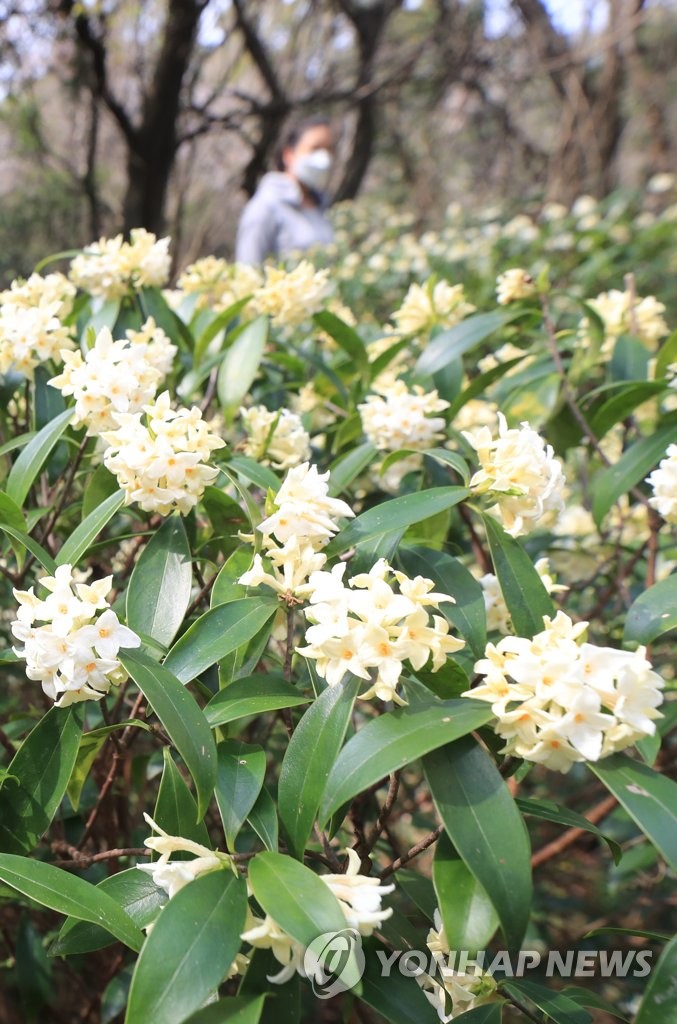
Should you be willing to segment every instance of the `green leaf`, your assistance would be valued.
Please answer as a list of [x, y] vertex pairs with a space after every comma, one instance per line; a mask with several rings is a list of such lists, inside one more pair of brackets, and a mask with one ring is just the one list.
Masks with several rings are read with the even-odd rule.
[[618, 461], [595, 476], [592, 510], [595, 522], [599, 526], [613, 504], [624, 494], [640, 482], [663, 457], [668, 446], [675, 438], [676, 426], [675, 419], [671, 418], [650, 435], [636, 442], [624, 452]]
[[586, 818], [574, 811], [548, 800], [541, 800], [530, 798], [516, 798], [515, 802], [522, 813], [571, 828], [583, 829], [595, 835], [607, 844], [612, 855], [614, 863], [618, 864], [622, 857], [622, 849], [616, 841], [604, 833]]
[[251, 810], [247, 820], [268, 850], [276, 851], [278, 847], [278, 821], [276, 804], [265, 786], [261, 790], [254, 806]]
[[57, 568], [57, 564], [39, 543], [27, 534], [8, 525], [0, 522], [0, 529], [32, 553], [36, 560], [47, 570], [48, 574], [53, 575]]
[[577, 1004], [584, 1007], [602, 1010], [605, 1013], [614, 1016], [627, 1023], [627, 1017], [615, 1006], [588, 989], [574, 986], [568, 986], [562, 990], [562, 995], [572, 1000]]
[[442, 603], [439, 610], [459, 631], [471, 647], [475, 657], [483, 657], [487, 642], [485, 606], [482, 587], [459, 560], [444, 553], [423, 547], [403, 548], [398, 552], [398, 562], [409, 576], [420, 574], [434, 581], [436, 591], [447, 594], [455, 599], [455, 603]]
[[355, 330], [332, 312], [326, 310], [313, 315], [313, 321], [335, 341], [348, 355], [358, 369], [364, 369], [368, 363], [367, 351], [362, 340]]
[[343, 743], [360, 682], [351, 676], [347, 681], [337, 686], [328, 686], [304, 715], [290, 739], [280, 772], [278, 792], [278, 808], [281, 823], [287, 836], [291, 852], [301, 859], [312, 829], [330, 772]]
[[195, 345], [194, 354], [194, 365], [198, 366], [214, 338], [230, 324], [247, 304], [249, 299], [245, 297], [237, 301], [218, 314], [200, 334]]
[[303, 695], [297, 687], [287, 682], [282, 676], [271, 673], [254, 675], [233, 682], [219, 692], [209, 703], [204, 710], [205, 716], [212, 728], [243, 718], [269, 711], [292, 707], [309, 702], [312, 698]]
[[16, 752], [7, 770], [17, 781], [6, 779], [0, 791], [0, 849], [14, 853], [29, 853], [50, 824], [63, 798], [77, 757], [82, 730], [81, 711], [72, 707], [66, 708], [52, 707], [39, 721]]
[[2, 491], [0, 491], [0, 521], [12, 527], [17, 531], [26, 532], [26, 524], [22, 510], [15, 502], [15, 501]]
[[677, 1019], [677, 987], [674, 982], [677, 975], [677, 937], [674, 937], [664, 950], [656, 967], [652, 972], [643, 998], [635, 1020], [635, 1024], [673, 1024]]
[[470, 493], [465, 487], [437, 487], [395, 498], [366, 511], [348, 524], [328, 546], [327, 555], [336, 555], [355, 545], [362, 545], [366, 551], [377, 556], [390, 557], [396, 548], [403, 533], [410, 526], [451, 508], [469, 497]]
[[603, 437], [615, 424], [629, 416], [637, 407], [647, 400], [665, 390], [667, 385], [659, 381], [643, 381], [641, 382], [627, 382], [602, 404], [589, 419], [589, 425], [592, 432], [598, 439]]
[[434, 912], [438, 904], [437, 896], [432, 881], [413, 870], [405, 868], [398, 870], [395, 877], [398, 884], [407, 896], [429, 922], [433, 923]]
[[341, 751], [331, 771], [322, 804], [321, 821], [326, 821], [332, 813], [357, 794], [367, 789], [383, 778], [433, 750], [461, 737], [485, 724], [492, 718], [491, 710], [465, 698], [445, 701], [431, 700], [429, 707], [417, 705], [396, 709], [369, 721], [352, 737]]
[[124, 494], [123, 490], [117, 490], [92, 511], [67, 538], [57, 554], [56, 559], [57, 565], [69, 564], [76, 565], [80, 558], [84, 555], [91, 544], [124, 503]]
[[93, 512], [109, 497], [118, 490], [117, 478], [101, 463], [91, 475], [85, 487], [82, 503], [82, 514], [84, 519]]
[[82, 789], [93, 763], [107, 738], [112, 732], [129, 727], [141, 728], [148, 731], [149, 727], [146, 723], [138, 720], [126, 720], [122, 722], [89, 731], [81, 736], [75, 764], [71, 773], [66, 792], [74, 810], [78, 809]]
[[524, 822], [506, 785], [492, 759], [472, 737], [465, 737], [427, 755], [423, 761], [424, 769], [437, 810], [456, 849], [470, 870], [487, 892], [497, 912], [509, 949], [519, 949], [528, 924], [532, 891], [529, 838]]
[[249, 882], [255, 897], [265, 913], [270, 914], [285, 931], [304, 946], [308, 946], [316, 938], [323, 933], [343, 930], [346, 926], [346, 919], [335, 897], [329, 888], [313, 871], [291, 857], [273, 851], [264, 851], [251, 860], [249, 868]]
[[138, 951], [142, 945], [143, 935], [123, 909], [107, 894], [83, 879], [46, 863], [31, 860], [23, 856], [1, 853], [0, 858], [0, 879], [34, 901], [59, 913], [99, 925], [133, 950]]
[[183, 1024], [259, 1024], [264, 1006], [265, 995], [253, 997], [231, 997], [220, 1000], [199, 1010], [184, 1021]]
[[677, 572], [655, 584], [636, 599], [628, 612], [625, 624], [624, 643], [635, 642], [642, 644], [650, 644], [659, 636], [677, 627]]
[[502, 982], [500, 988], [521, 999], [525, 996], [547, 1015], [548, 1019], [552, 1020], [559, 1024], [591, 1024], [593, 1017], [577, 1003], [560, 992], [556, 992], [534, 983], [521, 978]]
[[280, 606], [276, 598], [253, 597], [234, 601], [214, 607], [200, 617], [172, 647], [164, 663], [183, 684], [189, 682], [258, 634]]
[[677, 362], [677, 330], [675, 330], [665, 341], [661, 347], [656, 360], [655, 375], [656, 379], [663, 377], [666, 373], [668, 368], [673, 362]]
[[637, 824], [640, 829], [654, 845], [673, 869], [677, 871], [677, 783], [640, 762], [634, 761], [622, 754], [615, 754], [598, 762], [590, 762], [589, 767]]
[[247, 394], [255, 378], [267, 343], [269, 328], [269, 322], [267, 316], [259, 316], [245, 326], [227, 352], [220, 367], [217, 380], [217, 393], [222, 406], [227, 410], [233, 410]]
[[158, 664], [141, 651], [120, 650], [119, 656], [121, 663], [143, 693], [161, 722], [182, 758], [195, 782], [198, 798], [198, 818], [202, 818], [206, 812], [214, 787], [217, 767], [216, 750], [212, 734], [204, 715], [189, 692], [166, 666]]
[[249, 953], [250, 963], [238, 989], [238, 996], [248, 996], [263, 995], [267, 997], [260, 1020], [260, 1024], [301, 1024], [301, 978], [296, 972], [291, 979], [283, 985], [271, 985], [268, 978], [280, 972], [280, 967], [271, 950], [254, 949]]
[[[152, 922], [161, 908], [167, 901], [167, 893], [157, 886], [148, 874], [132, 867], [105, 878], [95, 887], [111, 897], [130, 917], [134, 923], [140, 929]], [[110, 932], [100, 926], [69, 917], [64, 923], [56, 939], [50, 947], [49, 952], [50, 956], [60, 956], [93, 951], [104, 948], [116, 941]]]
[[353, 448], [346, 454], [339, 457], [330, 467], [329, 494], [334, 497], [339, 495], [346, 490], [351, 483], [366, 470], [376, 456], [376, 449], [371, 443], [366, 442]]
[[[210, 848], [211, 843], [205, 823], [199, 818], [197, 804], [180, 771], [175, 763], [169, 748], [165, 747], [163, 751], [164, 767], [153, 815], [155, 822], [170, 835], [180, 836]], [[188, 859], [191, 854], [179, 852], [173, 854], [173, 859]]]
[[365, 943], [365, 969], [362, 979], [362, 991], [359, 999], [375, 1010], [390, 1024], [437, 1024], [439, 1019], [436, 1011], [427, 999], [415, 978], [404, 976], [400, 971], [397, 963], [390, 968], [390, 973], [385, 977], [382, 962], [377, 955], [377, 950], [386, 955], [389, 951], [378, 948], [372, 939]]
[[244, 925], [246, 909], [246, 886], [244, 881], [226, 869], [214, 871], [199, 877], [181, 889], [162, 911], [144, 945], [136, 965], [130, 990], [125, 1024], [148, 1024], [152, 1021], [164, 1024], [181, 1024], [189, 1014], [200, 1008], [224, 978], [241, 945], [240, 934]]
[[73, 416], [73, 409], [68, 409], [56, 417], [37, 433], [20, 453], [9, 474], [5, 490], [7, 494], [18, 506], [22, 506], [32, 485], [47, 459], [69, 424]]
[[264, 751], [260, 746], [247, 744], [237, 740], [225, 740], [217, 745], [218, 766], [215, 793], [217, 803], [223, 824], [229, 850], [233, 852], [235, 848], [235, 841], [240, 830], [255, 804], [262, 788], [266, 769], [266, 760]]
[[472, 957], [479, 951], [485, 949], [498, 928], [499, 920], [487, 892], [470, 870], [456, 851], [447, 836], [443, 834], [438, 841], [433, 862], [433, 880], [448, 946], [453, 950], [467, 950]]
[[392, 452], [385, 457], [380, 467], [380, 475], [383, 475], [390, 466], [403, 459], [412, 455], [425, 456], [437, 463], [452, 468], [457, 475], [461, 477], [465, 486], [469, 484], [470, 472], [466, 460], [457, 453], [445, 449], [437, 448], [425, 450], [410, 448], [403, 448]]
[[186, 325], [176, 313], [168, 304], [160, 289], [153, 287], [145, 287], [137, 290], [137, 297], [145, 318], [152, 317], [155, 321], [156, 325], [164, 330], [172, 342], [189, 352], [193, 350], [194, 340], [192, 334]]
[[131, 575], [126, 597], [126, 616], [128, 626], [138, 632], [146, 634], [165, 646], [170, 644], [181, 625], [190, 602], [192, 578], [191, 553], [182, 517], [172, 516], [164, 521], [142, 552]]
[[517, 540], [509, 536], [498, 522], [488, 515], [482, 515], [495, 572], [504, 598], [512, 619], [516, 635], [529, 638], [543, 630], [544, 626], [543, 620], [544, 616], [554, 617], [555, 607], [545, 587], [528, 554]]
[[213, 609], [218, 605], [228, 603], [239, 598], [246, 598], [248, 589], [238, 583], [239, 578], [252, 566], [252, 552], [250, 547], [244, 545], [239, 547], [229, 556], [219, 572], [211, 592], [210, 605]]
[[506, 311], [498, 310], [487, 313], [481, 313], [467, 318], [454, 327], [439, 334], [429, 343], [418, 360], [415, 369], [416, 376], [427, 377], [431, 376], [487, 338], [493, 333], [509, 323], [531, 312], [523, 309], [515, 308]]
[[227, 466], [247, 481], [266, 491], [270, 488], [277, 493], [282, 482], [278, 475], [270, 468], [262, 465], [253, 459], [242, 455], [237, 455], [230, 458]]

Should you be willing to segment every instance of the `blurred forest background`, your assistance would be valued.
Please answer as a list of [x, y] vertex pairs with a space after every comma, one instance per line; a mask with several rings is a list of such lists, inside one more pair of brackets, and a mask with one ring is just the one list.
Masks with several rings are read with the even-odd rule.
[[498, 200], [520, 210], [527, 202], [568, 201], [585, 192], [600, 196], [616, 188], [641, 189], [652, 175], [674, 168], [677, 139], [677, 2], [671, 0], [307, 0], [0, 0], [0, 284], [29, 271], [46, 253], [76, 248], [99, 236], [138, 226], [173, 235], [177, 267], [207, 252], [230, 256], [239, 210], [272, 159], [286, 124], [295, 117], [323, 112], [335, 122], [340, 146], [332, 191], [338, 200], [373, 194], [413, 211], [419, 228], [433, 227], [450, 201], [481, 208]]

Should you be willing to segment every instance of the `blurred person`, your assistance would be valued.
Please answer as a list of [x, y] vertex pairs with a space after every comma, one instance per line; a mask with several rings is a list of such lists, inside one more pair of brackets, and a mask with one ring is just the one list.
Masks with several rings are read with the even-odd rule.
[[306, 119], [292, 126], [284, 136], [277, 158], [277, 170], [266, 173], [262, 178], [256, 191], [243, 210], [237, 232], [235, 258], [238, 263], [261, 264], [268, 256], [283, 257], [293, 252], [331, 243], [333, 239], [333, 230], [326, 213], [328, 202], [326, 190], [333, 161], [334, 138], [327, 119], [317, 117]]

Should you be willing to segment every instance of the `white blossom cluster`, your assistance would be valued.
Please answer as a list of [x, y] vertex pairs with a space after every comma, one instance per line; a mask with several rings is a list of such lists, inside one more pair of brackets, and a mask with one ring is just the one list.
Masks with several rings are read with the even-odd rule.
[[32, 380], [35, 367], [47, 361], [60, 362], [63, 349], [71, 349], [74, 345], [71, 328], [62, 323], [72, 311], [75, 288], [63, 274], [52, 274], [42, 277], [38, 274], [33, 274], [25, 281], [17, 280], [12, 283], [10, 288], [0, 293], [0, 373], [4, 374], [11, 370], [21, 373]]
[[657, 709], [662, 701], [663, 680], [653, 670], [643, 647], [632, 653], [579, 641], [588, 624], [584, 622], [576, 624], [561, 611], [552, 619], [544, 616], [544, 630], [530, 639], [512, 636], [503, 638], [498, 644], [488, 643], [484, 657], [475, 664], [475, 672], [486, 677], [479, 686], [462, 695], [489, 702], [496, 717], [495, 730], [507, 742], [502, 751], [565, 773], [577, 762], [598, 760], [635, 743], [638, 739], [655, 733], [655, 720], [661, 716]]
[[489, 511], [498, 518], [511, 536], [516, 537], [532, 531], [548, 512], [559, 512], [563, 507], [563, 490], [565, 482], [561, 463], [554, 456], [553, 449], [525, 422], [518, 428], [508, 428], [504, 415], [498, 412], [499, 426], [496, 438], [486, 426], [477, 431], [464, 433], [465, 438], [477, 452], [480, 468], [471, 478], [470, 488], [478, 494], [488, 494], [495, 503]]
[[206, 464], [213, 450], [223, 447], [225, 442], [210, 431], [198, 407], [175, 409], [171, 407], [169, 393], [164, 391], [154, 402], [143, 406], [142, 411], [112, 414], [118, 429], [103, 432], [101, 436], [108, 446], [104, 454], [104, 464], [117, 478], [119, 485], [125, 490], [125, 504], [137, 502], [143, 510], [167, 515], [175, 509], [185, 516], [196, 505], [208, 484], [213, 483], [219, 470]]
[[422, 285], [414, 283], [410, 286], [400, 307], [393, 313], [392, 318], [400, 334], [425, 334], [436, 326], [451, 328], [477, 308], [466, 300], [463, 284], [451, 285], [444, 280], [436, 281], [432, 278]]
[[[664, 317], [665, 305], [652, 296], [640, 298], [628, 290], [622, 291], [614, 289], [588, 300], [588, 305], [596, 312], [603, 322], [605, 331], [605, 337], [602, 349], [603, 354], [609, 355], [618, 337], [623, 334], [630, 334], [638, 338], [651, 349], [655, 348], [657, 342], [670, 331]], [[588, 318], [583, 318], [579, 328], [579, 336], [586, 337], [589, 330]]]
[[305, 634], [307, 646], [296, 650], [305, 657], [315, 660], [318, 673], [331, 685], [339, 685], [347, 673], [371, 682], [369, 689], [361, 695], [364, 700], [374, 697], [399, 704], [406, 703], [397, 691], [405, 660], [416, 670], [423, 668], [430, 658], [433, 672], [439, 670], [446, 661], [447, 655], [462, 649], [464, 642], [450, 635], [447, 621], [443, 616], [433, 615], [430, 623], [430, 609], [437, 609], [440, 602], [454, 600], [447, 595], [433, 592], [434, 582], [421, 576], [411, 579], [403, 572], [393, 571], [385, 559], [379, 559], [369, 571], [352, 577], [347, 587], [343, 582], [346, 564], [338, 563], [330, 572], [318, 571], [310, 576], [310, 606], [303, 610], [310, 625]]
[[97, 335], [94, 344], [83, 356], [79, 350], [62, 352], [64, 367], [62, 373], [49, 381], [50, 385], [58, 389], [65, 396], [73, 396], [75, 400], [74, 425], [86, 424], [88, 435], [99, 435], [102, 431], [116, 429], [115, 413], [132, 413], [140, 411], [155, 395], [159, 384], [171, 368], [176, 349], [162, 329], [150, 317], [139, 331], [128, 330], [124, 339], [114, 340], [109, 329], [105, 326]]
[[535, 295], [537, 290], [533, 277], [525, 270], [521, 268], [511, 268], [498, 276], [496, 286], [497, 304], [504, 305]]
[[89, 245], [70, 262], [69, 279], [80, 289], [94, 296], [100, 296], [105, 300], [119, 298], [126, 294], [130, 287], [162, 287], [168, 282], [171, 266], [171, 257], [169, 251], [170, 238], [157, 239], [155, 235], [142, 228], [135, 228], [130, 233], [130, 242], [125, 242], [121, 234], [109, 239], [103, 238]]
[[330, 290], [329, 270], [316, 270], [309, 261], [303, 260], [289, 271], [273, 266], [265, 266], [265, 283], [253, 294], [253, 306], [257, 313], [271, 315], [273, 325], [290, 328], [297, 327], [308, 320], [323, 307]]
[[665, 456], [656, 469], [651, 473], [647, 479], [653, 490], [653, 497], [649, 499], [649, 504], [658, 511], [668, 523], [677, 524], [677, 444], [671, 444], [667, 449]]
[[450, 948], [439, 911], [436, 907], [434, 914], [434, 927], [429, 930], [426, 943], [437, 965], [436, 978], [426, 974], [417, 975], [417, 980], [426, 997], [437, 1012], [440, 1021], [447, 1024], [465, 1012], [495, 1000], [497, 986], [491, 974], [476, 968], [471, 972], [457, 971], [451, 967]]
[[358, 405], [363, 430], [368, 440], [380, 451], [395, 451], [405, 448], [426, 449], [442, 438], [445, 425], [444, 417], [430, 415], [444, 410], [449, 407], [449, 402], [439, 398], [437, 390], [427, 392], [419, 385], [410, 390], [403, 381], [397, 380], [383, 390], [381, 394], [369, 394], [364, 403]]
[[197, 295], [197, 308], [208, 308], [218, 313], [225, 310], [237, 302], [253, 295], [262, 285], [262, 276], [258, 268], [245, 264], [231, 263], [213, 256], [208, 256], [198, 260], [186, 267], [178, 279], [177, 285], [180, 292]]
[[[151, 877], [156, 886], [163, 889], [171, 899], [191, 881], [203, 874], [226, 867], [233, 868], [233, 862], [230, 856], [219, 851], [215, 851], [189, 839], [170, 835], [161, 828], [145, 811], [143, 816], [146, 822], [158, 835], [152, 835], [144, 841], [144, 845], [153, 852], [161, 854], [159, 859], [148, 864], [136, 864], [137, 868]], [[192, 859], [171, 860], [172, 854], [177, 852], [193, 854]]]
[[240, 409], [240, 414], [244, 428], [247, 433], [244, 449], [245, 454], [263, 465], [270, 465], [278, 470], [286, 470], [310, 459], [310, 438], [299, 415], [285, 408], [272, 411], [261, 405]]
[[[381, 909], [382, 897], [394, 891], [395, 885], [381, 885], [379, 879], [360, 874], [360, 859], [355, 850], [348, 849], [348, 864], [345, 874], [318, 875], [336, 898], [345, 916], [348, 927], [355, 929], [363, 937], [369, 937], [381, 923], [392, 915], [392, 909]], [[304, 965], [305, 947], [286, 933], [269, 914], [263, 920], [251, 914], [241, 938], [255, 948], [271, 950], [275, 958], [282, 966], [282, 970], [268, 980], [281, 984], [287, 981], [297, 972], [303, 977], [307, 976]]]
[[29, 679], [40, 681], [44, 692], [60, 707], [88, 699], [101, 699], [113, 686], [125, 681], [127, 676], [117, 657], [120, 648], [139, 647], [140, 639], [132, 630], [120, 623], [116, 614], [109, 606], [106, 597], [111, 590], [112, 576], [88, 584], [75, 581], [71, 566], [66, 564], [58, 567], [53, 577], [44, 576], [38, 581], [49, 593], [44, 600], [37, 597], [32, 586], [28, 591], [13, 590], [19, 605], [16, 619], [12, 624], [12, 634], [24, 646], [15, 649], [15, 653], [26, 660], [26, 674]]
[[326, 562], [326, 555], [320, 550], [338, 530], [337, 519], [355, 516], [352, 510], [344, 501], [328, 496], [329, 473], [320, 474], [314, 465], [304, 463], [289, 470], [274, 500], [272, 513], [258, 525], [257, 530], [263, 534], [263, 545], [272, 570], [268, 572], [259, 553], [255, 554], [252, 567], [237, 581], [244, 586], [267, 585], [287, 600], [299, 601], [308, 598], [313, 590], [308, 581], [309, 576], [322, 568]]
[[[508, 609], [497, 577], [492, 573], [486, 573], [477, 579], [482, 588], [487, 622], [487, 631], [496, 631], [506, 635], [514, 633], [513, 623]], [[549, 558], [543, 557], [535, 562], [534, 567], [549, 594], [568, 591], [568, 586], [556, 583], [550, 573]]]

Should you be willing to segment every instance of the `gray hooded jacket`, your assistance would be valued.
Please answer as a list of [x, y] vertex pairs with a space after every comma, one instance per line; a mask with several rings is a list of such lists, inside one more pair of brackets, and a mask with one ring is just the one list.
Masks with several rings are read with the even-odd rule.
[[303, 206], [301, 188], [293, 178], [283, 172], [270, 172], [263, 176], [256, 192], [244, 208], [238, 228], [235, 257], [237, 262], [256, 265], [262, 263], [267, 256], [282, 257], [298, 250], [304, 250], [316, 245], [329, 244], [333, 239], [333, 230], [323, 208]]

